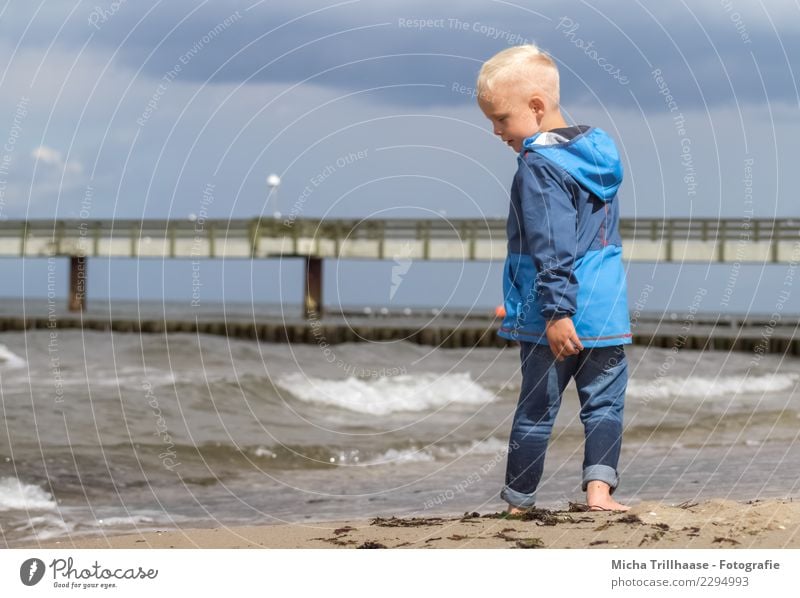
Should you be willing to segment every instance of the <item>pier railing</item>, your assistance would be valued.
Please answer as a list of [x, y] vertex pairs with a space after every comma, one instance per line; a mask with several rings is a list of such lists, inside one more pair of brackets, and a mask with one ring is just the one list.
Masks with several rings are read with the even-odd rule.
[[[0, 222], [0, 257], [34, 257], [57, 256], [157, 258], [266, 258], [284, 256], [343, 259], [395, 259], [399, 257], [426, 260], [503, 260], [506, 252], [505, 220], [454, 219], [428, 220], [399, 219], [387, 220], [331, 220], [217, 219], [208, 220], [37, 220]], [[777, 263], [794, 261], [800, 246], [800, 223], [799, 219], [621, 219], [620, 226], [625, 259], [636, 261], [702, 262], [740, 262]]]

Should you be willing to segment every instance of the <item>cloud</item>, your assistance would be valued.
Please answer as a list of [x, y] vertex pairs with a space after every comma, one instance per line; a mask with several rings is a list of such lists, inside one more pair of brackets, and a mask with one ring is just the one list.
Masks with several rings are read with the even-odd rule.
[[[794, 2], [779, 0], [751, 4], [742, 0], [687, 4], [646, 1], [627, 3], [541, 2], [533, 8], [506, 1], [460, 3], [453, 0], [439, 2], [367, 0], [334, 3], [305, 1], [289, 4], [232, 0], [201, 3], [177, 0], [159, 3], [125, 2], [97, 28], [88, 22], [98, 8], [64, 1], [46, 15], [37, 15], [21, 43], [42, 47], [51, 43], [77, 48], [85, 45], [114, 56], [114, 60], [158, 80], [179, 63], [182, 81], [218, 83], [275, 83], [288, 85], [306, 79], [317, 85], [350, 91], [374, 87], [393, 86], [393, 93], [376, 97], [376, 101], [422, 106], [468, 104], [470, 98], [441, 92], [453, 81], [471, 85], [482, 61], [509, 44], [534, 41], [555, 55], [562, 69], [563, 96], [572, 102], [651, 110], [659, 108], [660, 97], [654, 90], [650, 73], [658, 67], [671, 79], [671, 87], [686, 107], [703, 107], [741, 102], [797, 101], [797, 82], [789, 57], [800, 54], [800, 10]], [[181, 65], [181, 58], [234, 14], [237, 20], [202, 47], [201, 56]], [[627, 85], [619, 85], [598, 62], [600, 58], [627, 78]], [[15, 18], [4, 20], [23, 23], [31, 8], [15, 7]], [[8, 37], [16, 41], [19, 32], [6, 27]], [[575, 29], [561, 26], [567, 18]]]
[[63, 171], [73, 173], [79, 173], [83, 172], [83, 167], [81, 163], [76, 161], [65, 162], [62, 155], [58, 150], [43, 145], [34, 149], [31, 153], [31, 157], [36, 161]]
[[31, 157], [37, 160], [40, 160], [46, 164], [55, 165], [59, 165], [63, 163], [61, 153], [54, 149], [43, 146], [39, 146], [31, 152]]
[[[569, 39], [558, 25], [563, 12], [553, 12], [549, 20], [497, 3], [473, 4], [457, 18], [470, 25], [466, 31], [399, 29], [399, 8], [365, 2], [332, 9], [288, 25], [240, 56], [207, 82], [214, 69], [263, 32], [278, 27], [292, 15], [265, 2], [203, 44], [186, 64], [180, 60], [223, 17], [246, 7], [237, 3], [208, 4], [166, 36], [190, 10], [179, 1], [150, 16], [134, 31], [135, 19], [154, 6], [126, 3], [97, 30], [86, 25], [86, 12], [48, 24], [54, 36], [60, 23], [65, 32], [47, 52], [51, 39], [26, 40], [15, 53], [16, 39], [0, 38], [0, 51], [11, 59], [0, 80], [0, 111], [9, 127], [21, 95], [30, 98], [8, 181], [6, 213], [12, 217], [76, 217], [91, 186], [92, 217], [184, 217], [199, 210], [205, 183], [216, 184], [209, 216], [246, 218], [272, 212], [264, 177], [274, 171], [283, 177], [276, 199], [283, 214], [297, 207], [300, 217], [417, 216], [504, 217], [507, 212], [507, 191], [515, 165], [514, 156], [493, 138], [469, 91], [481, 58], [506, 42], [471, 29], [477, 23], [504, 25], [506, 31], [546, 40], [542, 23], [548, 23], [548, 49], [559, 48], [567, 120], [604, 127], [616, 138], [624, 154], [626, 177], [621, 196], [624, 215], [667, 215], [740, 216], [744, 152], [753, 154], [760, 215], [785, 214], [795, 209], [786, 195], [800, 136], [796, 123], [796, 100], [786, 93], [786, 81], [776, 92], [774, 80], [782, 65], [762, 65], [766, 91], [760, 85], [751, 55], [735, 70], [719, 70], [718, 62], [736, 63], [737, 52], [703, 53], [705, 41], [688, 24], [682, 33], [665, 5], [655, 19], [612, 15], [629, 40], [584, 5], [562, 8], [579, 27]], [[680, 136], [651, 70], [659, 67], [687, 123], [698, 187], [697, 196], [687, 196]], [[579, 37], [631, 79], [627, 86], [614, 79], [587, 49], [574, 44]], [[336, 36], [300, 47], [343, 27], [382, 22], [391, 17], [394, 24]], [[443, 18], [453, 5], [440, 4], [440, 13], [426, 13], [422, 3], [403, 4], [403, 19], [428, 14]], [[69, 39], [71, 23], [93, 37], [84, 50]], [[679, 53], [664, 50], [659, 24], [673, 31]], [[733, 28], [717, 46], [743, 47]], [[293, 48], [299, 48], [262, 72], [257, 70]], [[728, 28], [728, 22], [702, 14], [697, 17]], [[343, 67], [338, 61], [360, 57], [363, 62]], [[338, 65], [333, 71], [314, 77], [315, 69]], [[348, 155], [365, 151], [367, 159], [348, 161]], [[443, 57], [422, 56], [434, 46]], [[381, 58], [393, 48], [406, 54]]]

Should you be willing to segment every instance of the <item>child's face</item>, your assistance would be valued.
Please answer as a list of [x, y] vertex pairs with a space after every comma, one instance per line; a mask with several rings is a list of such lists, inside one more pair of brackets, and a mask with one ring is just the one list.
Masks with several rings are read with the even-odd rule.
[[514, 149], [517, 153], [521, 151], [523, 140], [539, 132], [540, 120], [537, 116], [538, 109], [541, 102], [536, 96], [528, 97], [519, 92], [515, 92], [508, 84], [504, 83], [496, 86], [493, 92], [479, 95], [478, 103], [485, 116], [492, 122], [494, 134], [498, 135], [505, 143]]

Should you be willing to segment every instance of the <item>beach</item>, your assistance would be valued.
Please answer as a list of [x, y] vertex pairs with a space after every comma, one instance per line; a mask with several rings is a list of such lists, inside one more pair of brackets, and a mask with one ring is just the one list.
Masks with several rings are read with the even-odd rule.
[[[651, 536], [646, 545], [703, 546], [734, 532], [742, 546], [792, 545], [791, 520], [772, 530], [770, 519], [746, 525], [753, 533], [709, 529], [696, 536], [688, 528], [706, 526], [683, 522], [693, 511], [679, 508], [656, 543], [648, 526], [631, 528], [608, 514], [590, 513], [546, 527], [536, 522], [504, 522], [488, 516], [508, 508], [499, 495], [504, 482], [510, 425], [520, 393], [519, 347], [433, 347], [404, 342], [278, 344], [192, 333], [132, 334], [107, 331], [37, 330], [5, 332], [0, 339], [0, 388], [7, 431], [0, 439], [0, 546], [8, 548], [92, 542], [108, 545], [129, 542], [144, 546], [215, 546], [221, 536], [230, 545], [299, 546], [357, 546], [369, 541], [393, 547], [408, 541], [412, 546], [507, 547], [529, 534], [548, 546], [639, 545], [633, 530]], [[616, 498], [632, 506], [664, 504], [639, 514], [646, 522], [650, 512], [671, 513], [681, 504], [728, 504], [731, 522], [753, 513], [744, 506], [751, 500], [761, 510], [797, 496], [800, 485], [797, 399], [800, 362], [785, 355], [630, 346], [623, 440]], [[558, 512], [586, 499], [581, 487], [583, 436], [576, 390], [571, 383], [565, 392], [548, 451], [536, 506]], [[422, 525], [387, 527], [370, 522], [395, 517]], [[512, 540], [506, 527], [528, 526]], [[465, 512], [482, 515], [460, 521]], [[794, 506], [777, 504], [792, 515]]]
[[75, 538], [64, 538], [19, 546], [33, 548], [105, 549], [110, 548], [212, 548], [216, 549], [289, 548], [446, 548], [450, 549], [477, 548], [622, 548], [800, 548], [800, 501], [784, 500], [759, 500], [744, 502], [715, 499], [700, 502], [671, 505], [649, 501], [638, 504], [626, 513], [536, 509], [522, 516], [510, 517], [503, 512], [481, 514], [476, 512], [450, 517], [393, 517], [313, 523], [175, 530]]

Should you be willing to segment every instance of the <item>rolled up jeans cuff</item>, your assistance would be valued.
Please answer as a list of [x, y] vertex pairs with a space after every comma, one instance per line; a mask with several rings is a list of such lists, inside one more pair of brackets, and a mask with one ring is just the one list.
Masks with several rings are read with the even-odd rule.
[[514, 507], [523, 509], [531, 507], [535, 505], [535, 494], [525, 494], [514, 490], [505, 485], [500, 494], [501, 498]]
[[589, 481], [601, 481], [609, 484], [611, 495], [619, 484], [619, 477], [615, 469], [609, 466], [600, 464], [589, 466], [583, 469], [582, 484], [582, 490], [586, 492]]

